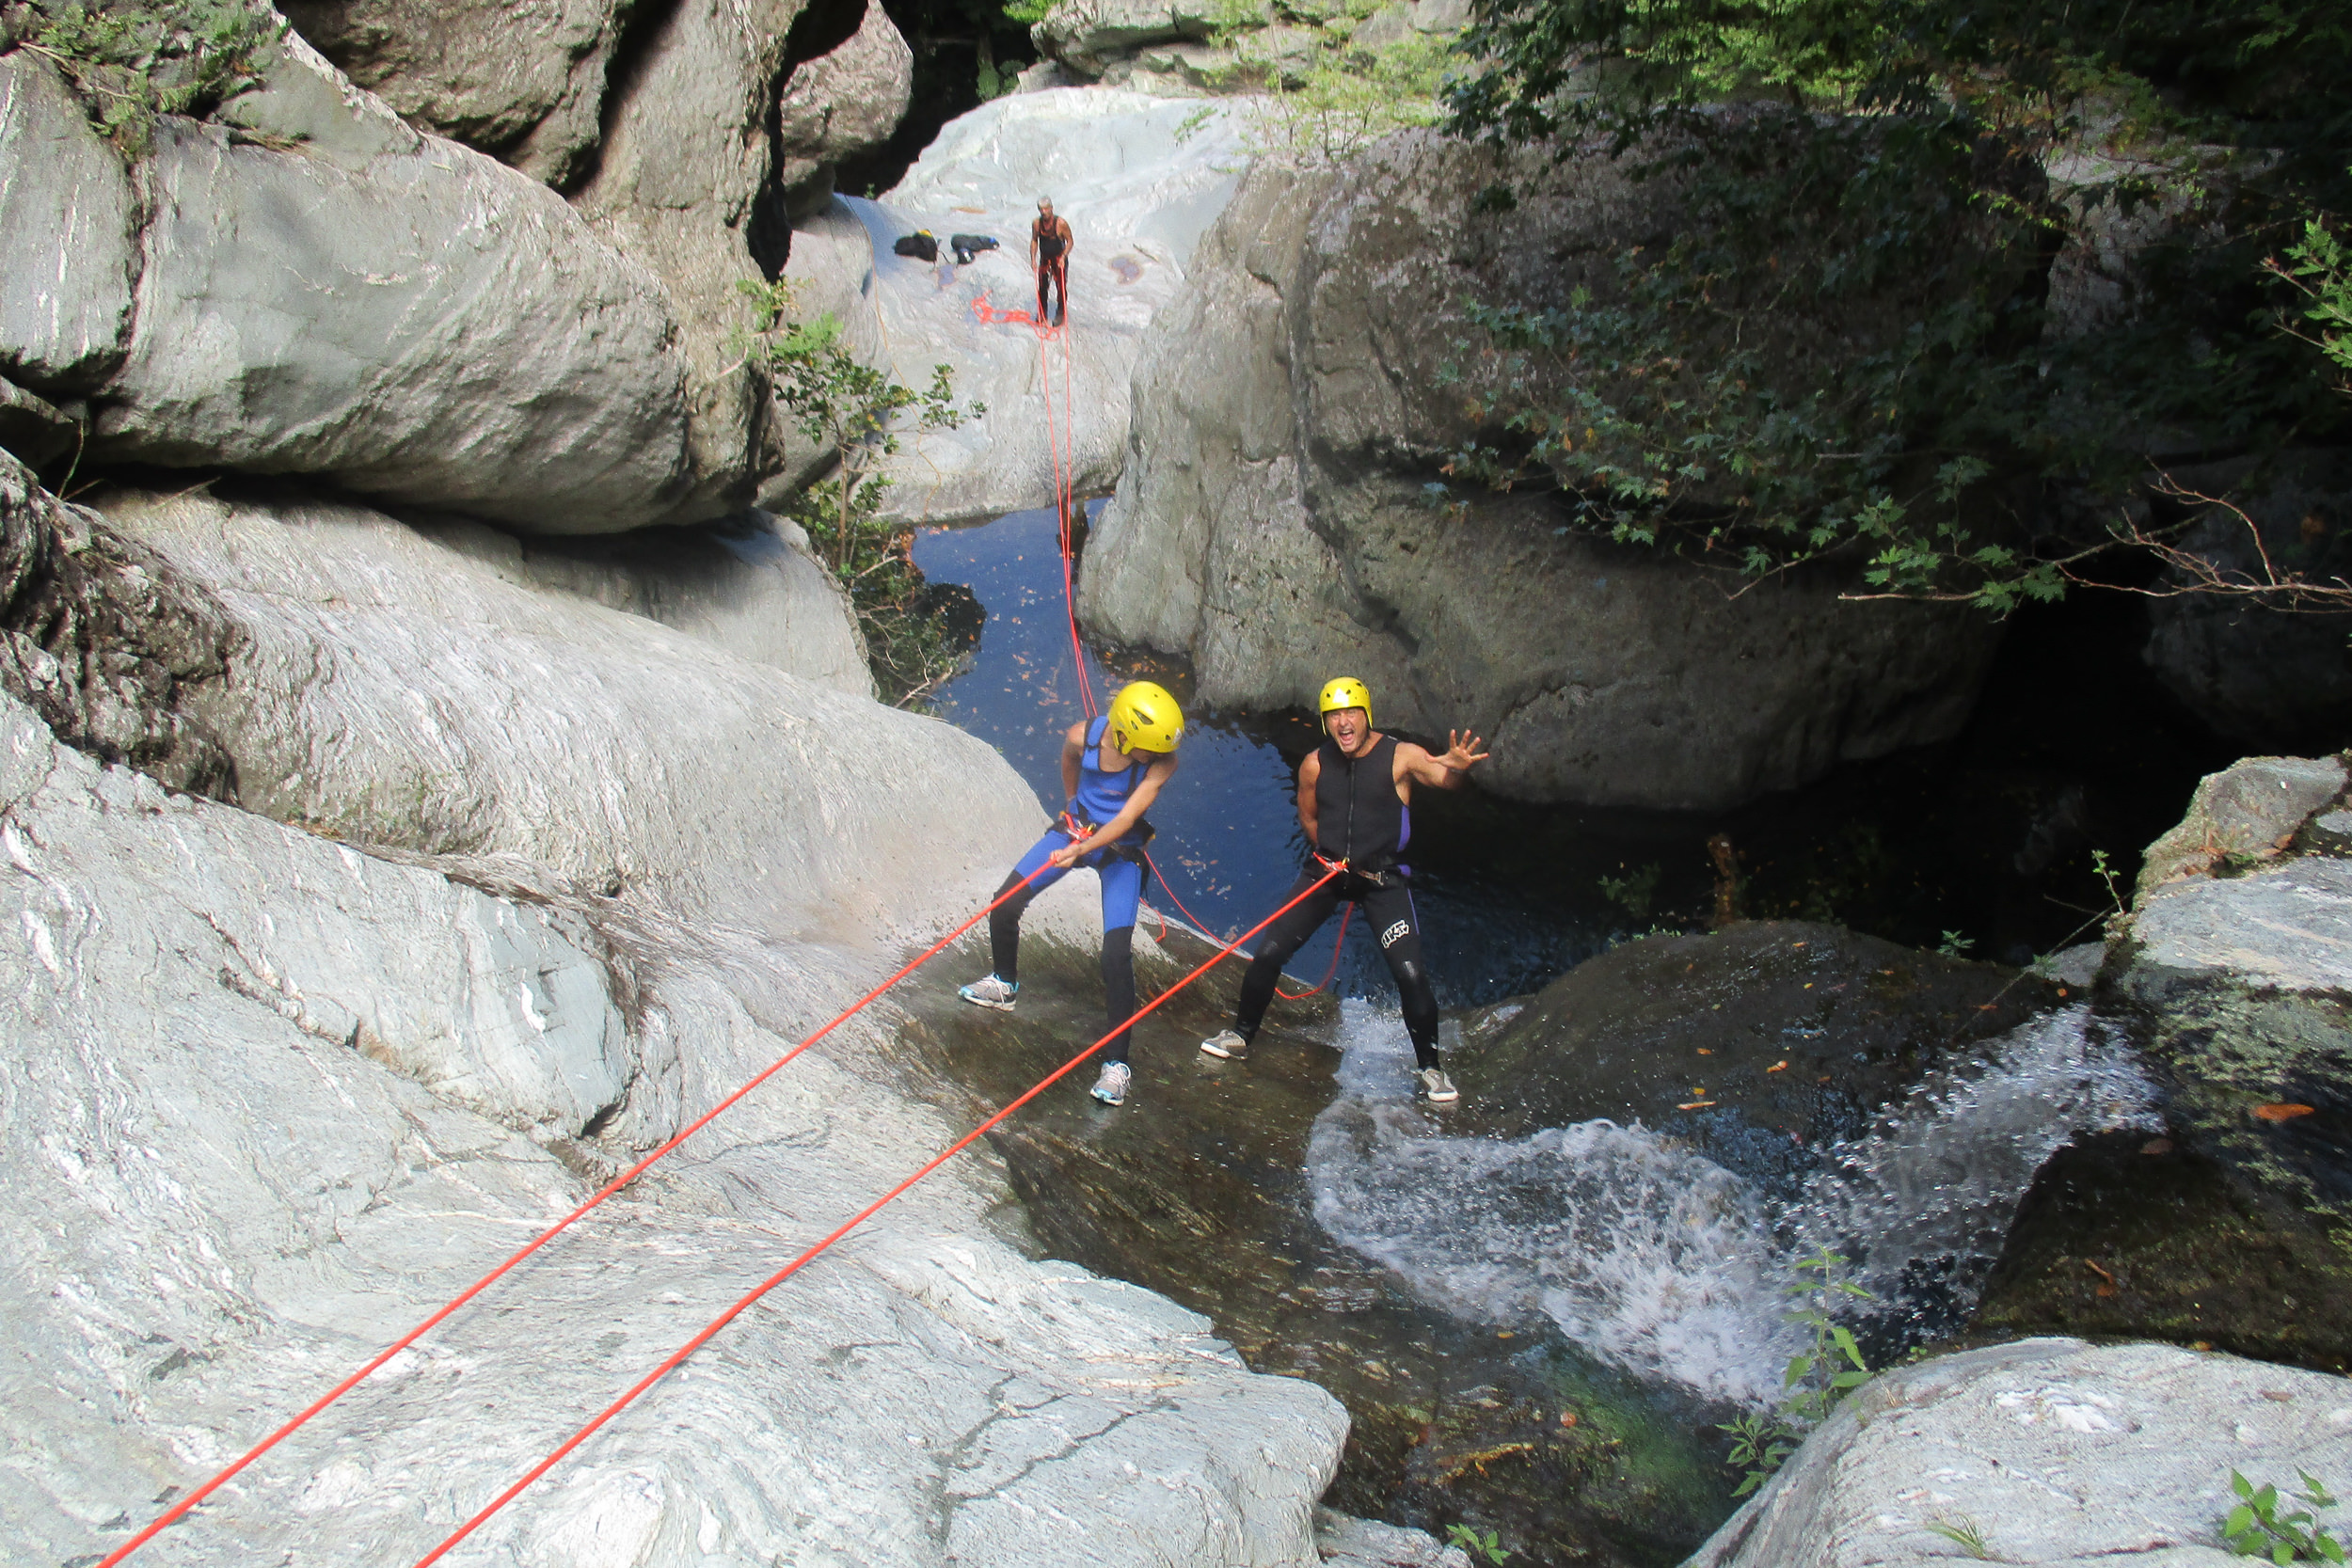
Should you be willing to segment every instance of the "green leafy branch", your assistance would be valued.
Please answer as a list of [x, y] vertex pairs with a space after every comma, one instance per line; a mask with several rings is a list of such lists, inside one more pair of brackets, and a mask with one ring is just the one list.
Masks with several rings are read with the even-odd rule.
[[942, 615], [942, 591], [927, 583], [911, 560], [912, 531], [884, 526], [878, 515], [890, 480], [885, 470], [905, 435], [954, 429], [987, 411], [979, 401], [956, 404], [947, 365], [936, 365], [929, 387], [914, 389], [856, 358], [844, 342], [844, 324], [829, 312], [796, 320], [792, 280], [741, 282], [738, 290], [752, 303], [752, 329], [739, 336], [738, 350], [765, 376], [779, 407], [833, 464], [829, 472], [796, 494], [786, 507], [850, 595], [877, 677], [896, 703], [913, 702], [952, 672], [963, 649]]
[[1733, 1496], [1743, 1497], [1762, 1485], [1796, 1449], [1805, 1433], [1820, 1424], [1847, 1394], [1867, 1381], [1872, 1374], [1852, 1333], [1834, 1317], [1831, 1309], [1845, 1298], [1871, 1299], [1869, 1292], [1840, 1275], [1848, 1260], [1823, 1248], [1794, 1265], [1801, 1277], [1787, 1292], [1802, 1304], [1787, 1320], [1810, 1330], [1811, 1345], [1789, 1359], [1784, 1375], [1784, 1402], [1774, 1412], [1753, 1412], [1718, 1427], [1732, 1438], [1727, 1463], [1744, 1474]]
[[2239, 1556], [2267, 1557], [2280, 1567], [2298, 1561], [2347, 1562], [2346, 1552], [2326, 1527], [2319, 1525], [2312, 1510], [2336, 1507], [2337, 1501], [2310, 1472], [2297, 1471], [2304, 1489], [2293, 1498], [2308, 1507], [2281, 1513], [2281, 1498], [2276, 1485], [2256, 1486], [2233, 1467], [2230, 1484], [2240, 1501], [2224, 1519], [2220, 1532], [2233, 1552]]

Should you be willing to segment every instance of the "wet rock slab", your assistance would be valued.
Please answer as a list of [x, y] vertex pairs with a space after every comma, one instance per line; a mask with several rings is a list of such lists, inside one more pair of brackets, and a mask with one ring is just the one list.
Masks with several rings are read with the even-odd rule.
[[1478, 1011], [1466, 1020], [1457, 1076], [1470, 1105], [1463, 1125], [1505, 1137], [1601, 1118], [1648, 1127], [1784, 1196], [1815, 1165], [1824, 1146], [1863, 1132], [1876, 1108], [1899, 1098], [1923, 1072], [1963, 1046], [1998, 1035], [2064, 997], [2067, 990], [1994, 966], [1940, 958], [1825, 924], [1754, 921], [1710, 934], [1653, 938], [1624, 944], [1577, 968], [1531, 999]]
[[[1090, 1100], [1091, 1061], [1043, 1093], [991, 1137], [1043, 1250], [1160, 1291], [1208, 1316], [1254, 1370], [1311, 1378], [1345, 1402], [1354, 1422], [1330, 1505], [1438, 1531], [1458, 1519], [1496, 1531], [1522, 1563], [1663, 1564], [1679, 1560], [1728, 1508], [1728, 1485], [1699, 1433], [1719, 1416], [1692, 1400], [1650, 1392], [1592, 1363], [1549, 1333], [1461, 1322], [1414, 1297], [1398, 1277], [1334, 1242], [1314, 1221], [1307, 1149], [1316, 1117], [1335, 1096], [1332, 1005], [1278, 1002], [1247, 1063], [1216, 1063], [1199, 1054], [1198, 1040], [1224, 1025], [1239, 974], [1228, 964], [1138, 1024], [1132, 1051], [1136, 1079], [1127, 1104], [1113, 1111]], [[1009, 1101], [1103, 1033], [1102, 989], [1093, 954], [1033, 941], [1024, 947], [1022, 1001], [1011, 1016], [961, 1005], [952, 987], [986, 964], [976, 948], [958, 966], [952, 955], [909, 985], [901, 1043], [914, 1078], [973, 1120]], [[1208, 951], [1171, 934], [1167, 957], [1139, 953], [1139, 989], [1148, 1002]]]

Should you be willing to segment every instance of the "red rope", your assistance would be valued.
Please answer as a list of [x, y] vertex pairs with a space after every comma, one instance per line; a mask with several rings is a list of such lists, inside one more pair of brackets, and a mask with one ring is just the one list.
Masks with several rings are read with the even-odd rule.
[[[1073, 356], [1064, 302], [1064, 325], [1050, 325], [1025, 309], [1004, 310], [992, 306], [984, 290], [971, 304], [980, 325], [1023, 325], [1031, 327], [1040, 347], [1039, 370], [1041, 393], [1044, 403], [1059, 552], [1074, 665], [1084, 710], [1089, 720], [1096, 714], [1097, 705], [1075, 617], [1072, 527], [1074, 486], [1075, 441]], [[1058, 411], [1056, 405], [1051, 344], [1059, 341], [1063, 351], [1063, 388]]]
[[1265, 928], [1339, 873], [1338, 866], [1249, 930], [1232, 940], [1109, 1033], [1075, 1055], [1022, 1095], [742, 1296], [421, 1559], [414, 1568], [428, 1568], [733, 1321], [738, 1316], [878, 1212], [1013, 1114], [1117, 1037], [1213, 967], [1248, 938]]
[[1343, 911], [1342, 920], [1334, 942], [1331, 962], [1325, 977], [1319, 984], [1306, 991], [1294, 994], [1281, 990], [1278, 980], [1275, 993], [1286, 1000], [1302, 1000], [1318, 993], [1329, 986], [1336, 975], [1348, 922], [1354, 908], [1352, 901]]
[[895, 984], [979, 922], [1046, 868], [1041, 867], [932, 944], [722, 1101], [521, 1248], [466, 1290], [184, 1497], [99, 1563], [98, 1568], [112, 1568], [325, 1409], [583, 1216], [602, 1203]]

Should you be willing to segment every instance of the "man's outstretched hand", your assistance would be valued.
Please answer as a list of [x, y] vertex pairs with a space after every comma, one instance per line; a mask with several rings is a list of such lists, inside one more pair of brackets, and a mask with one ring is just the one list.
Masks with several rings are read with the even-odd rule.
[[1477, 750], [1480, 743], [1479, 738], [1472, 732], [1456, 732], [1449, 730], [1449, 750], [1436, 760], [1445, 767], [1459, 771], [1467, 770], [1472, 765], [1486, 758], [1491, 753]]

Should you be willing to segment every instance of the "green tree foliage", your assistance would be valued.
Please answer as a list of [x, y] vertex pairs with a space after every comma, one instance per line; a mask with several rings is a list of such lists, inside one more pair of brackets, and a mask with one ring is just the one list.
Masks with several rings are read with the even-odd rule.
[[849, 593], [874, 673], [886, 699], [902, 705], [919, 699], [955, 669], [966, 646], [944, 591], [927, 582], [911, 559], [912, 531], [881, 522], [879, 509], [890, 481], [883, 468], [905, 433], [952, 429], [986, 412], [982, 404], [955, 404], [947, 365], [937, 365], [929, 388], [914, 390], [858, 360], [843, 342], [844, 325], [829, 312], [795, 321], [792, 283], [787, 279], [770, 284], [743, 281], [738, 286], [753, 306], [753, 325], [742, 345], [748, 360], [765, 372], [777, 402], [802, 433], [833, 460], [830, 472], [796, 494], [786, 508]]
[[[1475, 305], [1457, 382], [1489, 435], [1455, 456], [1454, 478], [1494, 485], [1558, 483], [1581, 522], [1622, 539], [1703, 552], [1758, 575], [1830, 552], [1863, 560], [1866, 581], [1882, 592], [1973, 597], [1993, 610], [2061, 593], [2071, 567], [2112, 539], [2041, 533], [2031, 506], [2004, 516], [1994, 478], [2067, 482], [2114, 496], [2145, 477], [2151, 449], [2198, 460], [2345, 437], [2352, 408], [2326, 393], [2329, 363], [2281, 327], [2344, 349], [2345, 261], [2324, 214], [2352, 212], [2352, 100], [2337, 87], [2352, 64], [2352, 9], [2327, 0], [1481, 0], [1464, 52], [1486, 64], [1453, 83], [1453, 125], [1463, 134], [1625, 156], [1641, 178], [1675, 181], [1683, 217], [1669, 244], [1626, 253], [1571, 309], [1548, 312]], [[2133, 305], [2061, 336], [2042, 311], [2046, 262], [2085, 228], [2162, 214], [2166, 220], [2136, 263], [2144, 287]], [[1856, 311], [1883, 317], [1843, 359], [1807, 363], [1802, 338], [1849, 327]]]
[[86, 106], [92, 123], [127, 155], [137, 156], [148, 148], [158, 115], [205, 116], [230, 96], [256, 85], [285, 26], [271, 8], [239, 0], [152, 0], [152, 4], [35, 0], [0, 8], [0, 33], [14, 37], [20, 46], [57, 65]]

